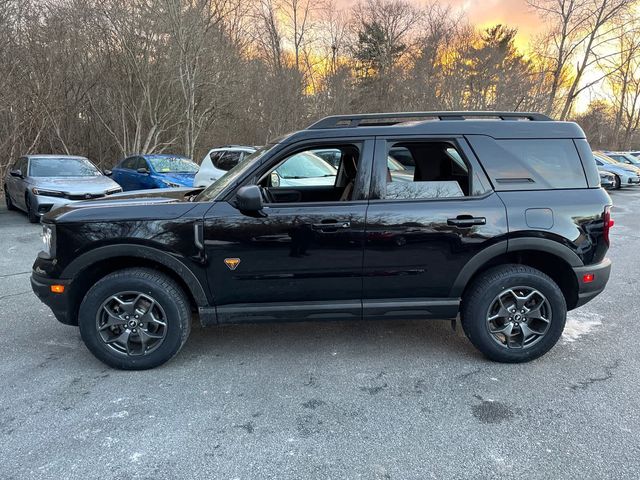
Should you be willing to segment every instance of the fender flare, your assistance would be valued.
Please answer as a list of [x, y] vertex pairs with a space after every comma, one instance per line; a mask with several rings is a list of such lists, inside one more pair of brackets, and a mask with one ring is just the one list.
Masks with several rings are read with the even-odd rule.
[[196, 302], [198, 307], [205, 307], [210, 305], [206, 292], [200, 281], [191, 270], [179, 259], [159, 249], [143, 245], [131, 244], [119, 244], [99, 247], [91, 250], [74, 259], [62, 272], [61, 278], [73, 279], [82, 271], [96, 263], [107, 259], [121, 257], [134, 257], [152, 261], [160, 264], [172, 271], [185, 283]]
[[527, 250], [529, 251], [533, 250], [551, 254], [561, 259], [573, 268], [580, 267], [584, 265], [579, 256], [567, 247], [558, 242], [545, 238], [534, 237], [536, 238], [517, 238], [500, 241], [484, 249], [469, 260], [457, 276], [451, 289], [449, 296], [451, 298], [459, 298], [470, 280], [480, 269], [484, 265], [498, 256], [508, 253]]

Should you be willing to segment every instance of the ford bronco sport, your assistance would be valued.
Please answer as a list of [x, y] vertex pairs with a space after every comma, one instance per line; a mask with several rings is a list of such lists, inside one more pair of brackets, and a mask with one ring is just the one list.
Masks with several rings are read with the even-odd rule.
[[[503, 362], [524, 362], [545, 354], [562, 335], [567, 311], [583, 305], [604, 290], [609, 274], [610, 197], [599, 185], [599, 174], [583, 131], [575, 123], [557, 122], [536, 113], [466, 112], [410, 113], [332, 116], [262, 147], [203, 191], [181, 189], [125, 194], [65, 207], [42, 218], [45, 247], [33, 265], [32, 289], [63, 324], [78, 325], [86, 346], [104, 363], [122, 369], [148, 369], [162, 364], [177, 354], [189, 335], [193, 312], [203, 325], [270, 321], [459, 318], [469, 340], [488, 358]], [[334, 175], [296, 163], [305, 151], [324, 161], [332, 150]], [[297, 187], [280, 181], [275, 169], [301, 181]]]

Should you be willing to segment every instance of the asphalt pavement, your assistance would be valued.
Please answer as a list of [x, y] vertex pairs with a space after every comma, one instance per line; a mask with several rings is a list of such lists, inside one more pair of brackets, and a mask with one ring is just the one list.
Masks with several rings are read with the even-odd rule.
[[40, 246], [40, 226], [29, 224], [23, 214], [0, 210], [0, 479], [138, 479], [294, 479], [561, 478], [637, 478], [640, 474], [640, 305], [637, 299], [640, 258], [640, 188], [613, 193], [612, 276], [606, 292], [571, 314], [561, 342], [545, 356], [528, 364], [508, 365], [487, 362], [459, 331], [453, 332], [448, 321], [425, 321], [274, 324], [195, 328], [183, 350], [171, 362], [151, 371], [127, 372], [110, 369], [94, 358], [83, 345], [77, 328], [59, 324], [30, 290], [29, 271]]

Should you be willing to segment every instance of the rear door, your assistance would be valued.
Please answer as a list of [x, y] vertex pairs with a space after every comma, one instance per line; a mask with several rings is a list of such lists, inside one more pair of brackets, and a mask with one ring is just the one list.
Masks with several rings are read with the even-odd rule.
[[[505, 206], [493, 191], [464, 138], [452, 136], [448, 137], [394, 137], [377, 139], [371, 197], [367, 214], [366, 243], [364, 259], [363, 304], [365, 318], [449, 317], [455, 315], [458, 309], [459, 299], [451, 293], [459, 273], [474, 255], [506, 236], [507, 230]], [[411, 165], [406, 165], [409, 157]]]

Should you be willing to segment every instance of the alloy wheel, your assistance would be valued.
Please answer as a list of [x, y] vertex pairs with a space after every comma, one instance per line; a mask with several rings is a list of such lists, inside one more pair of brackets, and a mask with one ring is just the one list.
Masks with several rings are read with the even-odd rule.
[[158, 348], [163, 342], [167, 333], [167, 317], [161, 305], [150, 295], [135, 291], [127, 291], [112, 295], [105, 300], [99, 309], [96, 316], [96, 327], [103, 342], [111, 349], [120, 354], [130, 356], [142, 356], [150, 353]]
[[503, 291], [494, 298], [489, 307], [486, 318], [487, 327], [493, 339], [504, 348], [513, 349], [519, 349], [528, 348], [540, 341], [548, 331], [550, 326], [552, 317], [551, 306], [548, 300], [539, 290], [529, 287], [515, 287]]

